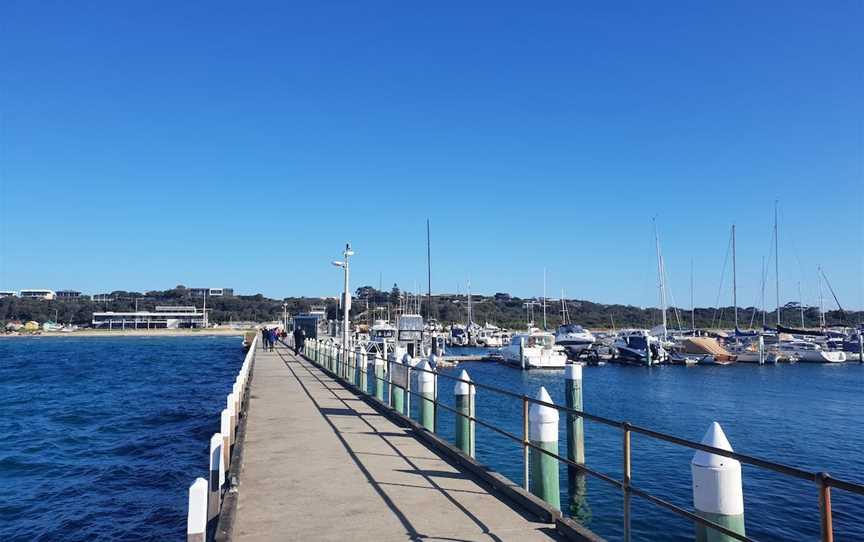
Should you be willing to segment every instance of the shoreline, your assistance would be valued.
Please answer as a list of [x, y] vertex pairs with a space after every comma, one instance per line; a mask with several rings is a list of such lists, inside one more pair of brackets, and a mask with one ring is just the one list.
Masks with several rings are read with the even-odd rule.
[[81, 330], [69, 332], [46, 332], [17, 334], [19, 333], [0, 334], [0, 339], [39, 338], [52, 338], [61, 337], [65, 338], [84, 337], [179, 337], [212, 336], [236, 336], [241, 337], [250, 330], [244, 329], [217, 329], [198, 330], [148, 329], [108, 330]]

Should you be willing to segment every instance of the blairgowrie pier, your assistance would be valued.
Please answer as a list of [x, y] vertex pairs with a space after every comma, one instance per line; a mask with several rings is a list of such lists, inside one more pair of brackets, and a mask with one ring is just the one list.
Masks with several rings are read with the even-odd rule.
[[[860, 499], [864, 494], [862, 485], [735, 452], [718, 422], [710, 425], [700, 443], [582, 411], [582, 365], [567, 365], [562, 382], [567, 404], [554, 404], [544, 387], [534, 398], [473, 381], [465, 370], [455, 376], [433, 369], [426, 360], [414, 365], [367, 352], [333, 338], [308, 339], [297, 356], [290, 338], [267, 352], [255, 338], [221, 414], [221, 431], [211, 436], [209, 476], [196, 479], [189, 489], [187, 541], [364, 540], [561, 540], [602, 541], [601, 537], [562, 513], [561, 488], [575, 494], [591, 479], [621, 491], [620, 509], [592, 511], [623, 518], [623, 541], [631, 540], [631, 505], [637, 498], [692, 523], [692, 531], [673, 534], [701, 541], [749, 541], [744, 520], [759, 522], [758, 517], [745, 516], [742, 465], [811, 483], [812, 511], [821, 528], [821, 541], [833, 541], [831, 492], [844, 492]], [[681, 507], [638, 487], [632, 480], [633, 434], [693, 451], [690, 469], [679, 474], [692, 480], [692, 507]], [[524, 478], [518, 484], [474, 459], [478, 425], [514, 442], [521, 450]], [[583, 434], [588, 423], [614, 429], [621, 438], [621, 478], [595, 470], [587, 459]], [[496, 420], [477, 418], [476, 405], [491, 394], [505, 395], [522, 413], [522, 429], [517, 434], [496, 425]], [[438, 392], [441, 379], [453, 380], [453, 401], [442, 401]], [[442, 416], [453, 417], [452, 428], [444, 435], [438, 424]]]

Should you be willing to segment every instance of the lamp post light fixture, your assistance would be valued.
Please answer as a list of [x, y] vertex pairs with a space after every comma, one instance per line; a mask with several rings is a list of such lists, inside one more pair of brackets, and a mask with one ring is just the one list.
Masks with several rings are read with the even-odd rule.
[[332, 264], [343, 269], [344, 271], [343, 315], [342, 338], [343, 360], [346, 360], [350, 352], [349, 345], [349, 318], [351, 299], [349, 291], [350, 257], [354, 255], [349, 241], [346, 245], [343, 254], [344, 259], [340, 261], [333, 261]]

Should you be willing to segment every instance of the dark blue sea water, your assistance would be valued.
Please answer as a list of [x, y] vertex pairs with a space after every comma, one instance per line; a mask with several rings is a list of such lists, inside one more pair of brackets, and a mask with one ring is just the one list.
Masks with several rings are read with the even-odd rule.
[[209, 437], [219, 430], [219, 414], [244, 356], [238, 337], [201, 337], [187, 338], [120, 337], [116, 338], [0, 338], [0, 541], [184, 540], [188, 486], [199, 476], [206, 476]]
[[[611, 365], [583, 369], [584, 407], [585, 411], [699, 441], [712, 421], [719, 421], [736, 451], [810, 470], [826, 470], [833, 476], [864, 483], [864, 366], [855, 363], [824, 365], [802, 364], [767, 366], [750, 365], [642, 368]], [[820, 532], [816, 485], [745, 465], [743, 469], [747, 534], [761, 540], [818, 540]], [[632, 437], [633, 484], [686, 509], [692, 506], [690, 464], [692, 451], [636, 434]], [[562, 508], [580, 517], [591, 529], [613, 541], [622, 537], [622, 499], [620, 491], [598, 479], [588, 479], [586, 495], [572, 504], [568, 495], [565, 468], [561, 468]], [[564, 401], [563, 371], [521, 371], [494, 363], [465, 363], [446, 372], [454, 375], [466, 368], [473, 380], [532, 395], [544, 385], [558, 404]], [[632, 512], [633, 540], [693, 540], [692, 524], [646, 501], [634, 496]], [[585, 421], [586, 459], [588, 466], [619, 479], [622, 474], [622, 431]], [[521, 484], [523, 478], [521, 446], [479, 425], [476, 431], [476, 458]], [[864, 500], [834, 488], [833, 493], [835, 540], [864, 540]], [[482, 389], [476, 395], [477, 418], [491, 422], [521, 436], [521, 403]], [[452, 441], [454, 416], [442, 410], [438, 431]], [[441, 378], [438, 396], [452, 404], [452, 384]], [[560, 452], [566, 456], [565, 426], [562, 415]]]

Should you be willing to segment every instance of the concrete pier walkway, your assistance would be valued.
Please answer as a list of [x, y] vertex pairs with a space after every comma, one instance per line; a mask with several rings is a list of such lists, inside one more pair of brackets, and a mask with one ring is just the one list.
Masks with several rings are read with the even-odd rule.
[[234, 538], [242, 542], [286, 540], [316, 541], [321, 540], [360, 541], [436, 540], [457, 541], [490, 540], [558, 540], [553, 524], [539, 523], [486, 491], [482, 485], [431, 451], [405, 430], [378, 413], [371, 406], [317, 368], [281, 346], [274, 353], [259, 351], [255, 362], [241, 468]]

